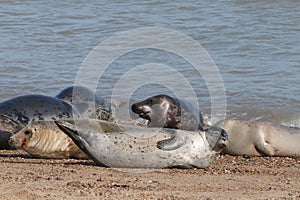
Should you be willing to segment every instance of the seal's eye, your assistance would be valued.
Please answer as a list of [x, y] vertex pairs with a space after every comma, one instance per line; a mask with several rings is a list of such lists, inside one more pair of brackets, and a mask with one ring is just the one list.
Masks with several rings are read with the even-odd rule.
[[23, 133], [27, 136], [30, 136], [31, 134], [32, 133], [28, 130], [27, 130]]
[[151, 105], [153, 104], [153, 100], [151, 99], [147, 102]]

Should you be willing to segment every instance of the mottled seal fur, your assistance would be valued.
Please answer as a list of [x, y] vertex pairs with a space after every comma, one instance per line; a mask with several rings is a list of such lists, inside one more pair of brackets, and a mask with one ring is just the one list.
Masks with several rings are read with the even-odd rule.
[[300, 157], [300, 128], [291, 128], [269, 122], [254, 122], [242, 120], [228, 119], [219, 123], [219, 125], [225, 129], [228, 134], [228, 140], [229, 144], [223, 151], [223, 153], [234, 155], [266, 156], [279, 156]]
[[7, 100], [0, 103], [0, 113], [1, 117], [0, 124], [0, 132], [2, 136], [0, 136], [0, 143], [5, 145], [0, 147], [0, 149], [5, 149], [8, 147], [4, 144], [7, 144], [8, 138], [7, 136], [14, 134], [22, 128], [28, 124], [34, 121], [41, 120], [54, 120], [59, 119], [80, 118], [80, 112], [72, 105], [62, 100], [53, 97], [42, 95], [35, 94], [29, 95], [18, 96]]
[[9, 138], [15, 133], [23, 128], [24, 126], [18, 122], [11, 118], [5, 115], [0, 115], [0, 150], [3, 149], [11, 149], [11, 148], [8, 142]]
[[137, 114], [142, 118], [149, 120], [148, 127], [155, 127], [172, 128], [186, 130], [191, 131], [200, 130], [204, 130], [204, 124], [202, 115], [190, 102], [171, 97], [167, 95], [157, 95], [149, 98], [141, 102], [135, 103], [131, 106], [133, 112]]
[[72, 105], [62, 100], [52, 97], [43, 95], [35, 94], [26, 95], [15, 97], [0, 103], [0, 114], [6, 115], [19, 122], [24, 125], [26, 125], [31, 122], [39, 120], [48, 120], [63, 119], [76, 118], [80, 117], [79, 111], [75, 109]]
[[202, 131], [190, 131], [171, 129], [149, 128], [143, 128], [135, 127], [134, 129], [120, 132], [105, 133], [102, 131], [94, 131], [63, 121], [55, 121], [60, 129], [61, 129], [86, 153], [99, 165], [103, 166], [121, 168], [168, 168], [172, 167], [189, 168], [195, 167], [200, 168], [208, 167], [215, 159], [217, 154], [227, 145], [227, 134], [223, 129], [216, 127], [210, 127], [206, 132]]
[[61, 99], [70, 103], [76, 106], [76, 107], [81, 113], [81, 115], [84, 115], [89, 118], [93, 118], [103, 120], [111, 120], [111, 108], [110, 106], [105, 100], [88, 88], [81, 86], [71, 86], [64, 89], [58, 94], [54, 97]]

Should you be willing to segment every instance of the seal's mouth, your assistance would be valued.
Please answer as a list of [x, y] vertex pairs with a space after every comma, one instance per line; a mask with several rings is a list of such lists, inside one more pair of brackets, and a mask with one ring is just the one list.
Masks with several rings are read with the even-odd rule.
[[151, 108], [147, 106], [142, 105], [144, 106], [142, 106], [138, 104], [133, 104], [132, 107], [132, 111], [137, 114], [138, 114], [138, 116], [144, 119], [146, 119], [150, 121], [151, 121], [150, 116], [151, 112]]
[[146, 119], [150, 121], [151, 121], [150, 116], [150, 111], [146, 111], [148, 112], [143, 112], [139, 114], [139, 117]]
[[27, 140], [25, 139], [23, 139], [21, 143], [21, 147], [23, 150], [25, 146], [27, 142]]

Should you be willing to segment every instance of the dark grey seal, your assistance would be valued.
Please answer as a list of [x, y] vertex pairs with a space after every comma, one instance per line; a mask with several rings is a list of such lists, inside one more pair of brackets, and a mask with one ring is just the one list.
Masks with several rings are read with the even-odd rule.
[[[222, 129], [218, 127], [211, 127], [206, 131], [190, 131], [170, 129], [152, 128], [147, 128], [135, 127], [130, 129], [126, 128], [122, 131], [108, 133], [104, 130], [96, 131], [91, 128], [79, 126], [75, 123], [75, 125], [64, 121], [55, 121], [59, 128], [71, 138], [77, 146], [93, 159], [97, 165], [120, 168], [170, 168], [174, 167], [185, 168], [206, 168], [213, 162], [218, 154], [227, 144], [227, 133]], [[112, 122], [110, 126], [116, 126]]]
[[56, 98], [61, 99], [70, 103], [74, 105], [81, 113], [81, 115], [89, 118], [93, 118], [101, 120], [111, 120], [111, 108], [109, 104], [102, 98], [96, 94], [91, 90], [88, 88], [81, 86], [70, 86], [61, 91], [60, 93], [55, 96]]
[[172, 128], [186, 130], [190, 131], [201, 130], [205, 130], [204, 125], [203, 118], [201, 112], [198, 112], [197, 109], [190, 102], [171, 97], [167, 95], [157, 95], [149, 98], [143, 101], [133, 104], [131, 108], [133, 112], [137, 114], [142, 118], [149, 120], [148, 127], [155, 127]]
[[42, 95], [35, 94], [33, 95], [25, 95], [12, 98], [7, 100], [0, 103], [0, 129], [1, 137], [0, 145], [1, 143], [0, 149], [7, 149], [8, 141], [9, 137], [17, 132], [24, 127], [30, 123], [34, 121], [43, 120], [56, 120], [61, 119], [80, 118], [80, 113], [75, 107], [68, 103], [62, 100], [53, 97]]

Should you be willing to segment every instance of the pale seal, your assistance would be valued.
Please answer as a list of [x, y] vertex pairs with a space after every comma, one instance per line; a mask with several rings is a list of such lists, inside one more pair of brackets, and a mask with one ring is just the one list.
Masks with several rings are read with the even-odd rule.
[[80, 111], [82, 116], [85, 116], [89, 118], [93, 118], [103, 120], [111, 120], [112, 116], [111, 112], [111, 108], [110, 106], [105, 100], [88, 88], [81, 86], [71, 86], [64, 89], [58, 94], [55, 97], [62, 100], [66, 101], [72, 104]]
[[26, 151], [30, 155], [33, 157], [38, 158], [67, 159], [67, 158], [86, 159], [90, 158], [84, 153], [80, 150], [70, 137], [69, 137], [60, 130], [53, 121], [35, 121], [30, 124], [12, 136], [9, 141], [10, 145], [11, 146], [17, 149], [22, 149]]
[[204, 125], [203, 118], [201, 112], [198, 112], [197, 109], [190, 102], [171, 97], [167, 95], [157, 95], [149, 98], [143, 101], [135, 103], [131, 106], [133, 112], [137, 114], [142, 118], [149, 120], [148, 127], [155, 127], [172, 128], [186, 130], [190, 131], [201, 130], [205, 130]]
[[217, 155], [227, 144], [227, 134], [223, 129], [216, 127], [211, 127], [206, 131], [190, 131], [171, 129], [149, 128], [144, 128], [134, 127], [134, 129], [127, 131], [107, 133], [94, 131], [62, 121], [55, 121], [60, 129], [70, 136], [77, 145], [94, 160], [96, 164], [103, 166], [121, 168], [169, 168], [173, 167], [188, 168], [196, 167], [201, 168], [208, 167], [215, 159]]
[[[72, 105], [62, 100], [53, 97], [42, 95], [34, 95], [25, 95], [12, 98], [7, 100], [0, 103], [0, 113], [1, 117], [0, 124], [0, 131], [3, 135], [0, 142], [1, 143], [7, 144], [8, 134], [14, 134], [22, 128], [28, 124], [34, 121], [41, 120], [52, 120], [61, 119], [80, 118], [80, 112]], [[13, 124], [13, 129], [7, 126], [8, 121]], [[5, 145], [0, 147], [0, 149], [6, 149]]]
[[254, 122], [242, 120], [228, 119], [219, 123], [219, 125], [225, 129], [228, 134], [228, 144], [222, 152], [231, 155], [239, 155], [262, 156], [281, 156], [296, 157], [300, 157], [300, 128], [291, 128], [269, 122]]

